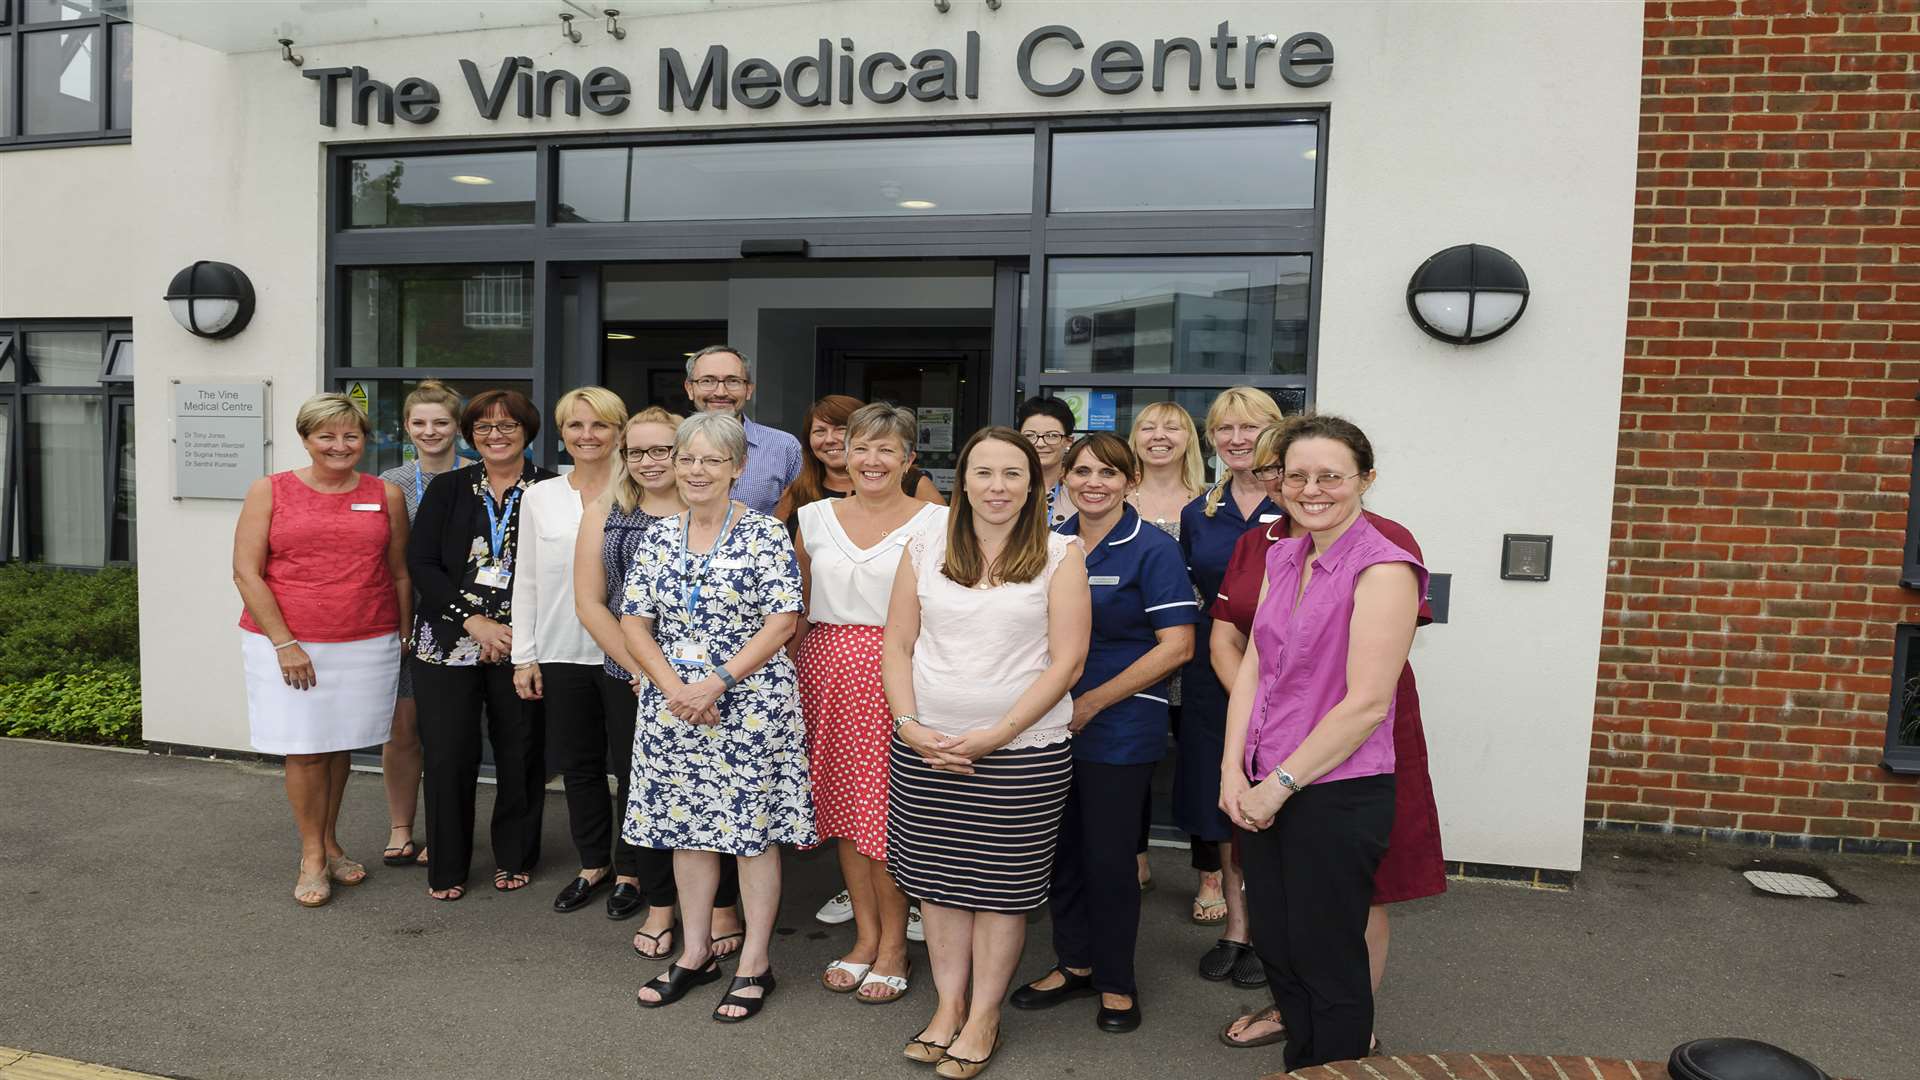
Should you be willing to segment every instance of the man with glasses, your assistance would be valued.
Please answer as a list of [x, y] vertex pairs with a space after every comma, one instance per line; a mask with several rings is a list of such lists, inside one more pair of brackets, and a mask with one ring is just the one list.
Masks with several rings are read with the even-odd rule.
[[1022, 404], [1017, 413], [1016, 421], [1019, 432], [1034, 448], [1042, 469], [1042, 479], [1047, 492], [1048, 528], [1056, 528], [1075, 512], [1062, 488], [1063, 456], [1071, 441], [1074, 419], [1072, 409], [1062, 400], [1046, 397], [1032, 397]]
[[745, 428], [748, 450], [743, 472], [733, 488], [733, 497], [759, 512], [772, 513], [782, 494], [799, 474], [803, 460], [799, 443], [791, 434], [753, 422], [744, 415], [744, 408], [755, 390], [751, 363], [739, 349], [724, 344], [708, 346], [688, 355], [684, 390], [698, 412], [720, 413], [738, 418]]

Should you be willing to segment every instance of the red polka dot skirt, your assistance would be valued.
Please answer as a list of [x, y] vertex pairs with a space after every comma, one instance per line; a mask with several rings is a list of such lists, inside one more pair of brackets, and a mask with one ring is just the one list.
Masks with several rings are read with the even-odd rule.
[[881, 670], [883, 631], [881, 627], [822, 623], [811, 626], [796, 659], [819, 838], [850, 838], [861, 855], [885, 861], [889, 770], [888, 750], [892, 735], [891, 713], [884, 696]]

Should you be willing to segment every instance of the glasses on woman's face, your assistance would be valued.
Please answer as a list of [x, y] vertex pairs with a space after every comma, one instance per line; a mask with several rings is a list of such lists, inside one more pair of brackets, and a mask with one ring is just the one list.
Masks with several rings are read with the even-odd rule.
[[689, 469], [697, 467], [706, 470], [714, 471], [722, 469], [732, 461], [731, 457], [698, 457], [686, 455], [681, 455], [674, 458], [674, 462], [679, 468]]
[[[1343, 474], [1324, 472], [1310, 475], [1302, 472], [1288, 472], [1282, 478], [1282, 485], [1285, 491], [1294, 492], [1303, 491], [1310, 481], [1322, 491], [1330, 493], [1338, 491], [1349, 481], [1362, 474]], [[1260, 477], [1261, 469], [1254, 469], [1253, 476]]]
[[1067, 435], [1062, 432], [1040, 431], [1022, 431], [1021, 435], [1036, 447], [1054, 447], [1059, 445], [1067, 439]]
[[707, 376], [691, 380], [692, 385], [703, 392], [709, 393], [723, 386], [728, 392], [737, 393], [746, 388], [748, 380], [741, 377], [728, 377], [722, 378]]
[[636, 464], [645, 460], [664, 461], [672, 456], [672, 445], [657, 445], [644, 447], [622, 449], [621, 455], [626, 462]]
[[494, 434], [509, 436], [519, 433], [522, 427], [520, 423], [512, 421], [495, 422], [481, 421], [474, 424], [472, 428], [473, 434], [477, 436], [486, 436]]

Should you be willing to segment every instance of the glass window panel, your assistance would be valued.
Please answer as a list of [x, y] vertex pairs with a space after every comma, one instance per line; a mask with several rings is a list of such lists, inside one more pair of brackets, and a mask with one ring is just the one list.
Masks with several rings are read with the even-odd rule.
[[1054, 212], [1285, 209], [1310, 209], [1314, 204], [1317, 135], [1315, 124], [1295, 124], [1167, 130], [1130, 130], [1059, 133], [1052, 138], [1051, 208]]
[[110, 101], [111, 111], [109, 127], [116, 130], [126, 130], [131, 128], [132, 108], [133, 26], [129, 23], [118, 23], [110, 27], [112, 89]]
[[[411, 460], [415, 453], [404, 435], [401, 411], [405, 399], [418, 385], [418, 380], [381, 378], [342, 381], [338, 389], [348, 393], [356, 383], [366, 393], [368, 413], [374, 427], [373, 442], [360, 467], [364, 471], [377, 473]], [[466, 400], [483, 390], [496, 388], [517, 390], [532, 397], [531, 382], [524, 380], [444, 380], [445, 384]], [[463, 440], [458, 450], [464, 460], [478, 460]]]
[[507, 153], [480, 153], [356, 159], [350, 163], [351, 227], [403, 227], [533, 223], [534, 215], [535, 156], [531, 151]]
[[100, 29], [93, 27], [84, 29], [39, 32], [21, 35], [24, 47], [23, 95], [25, 107], [21, 134], [38, 135], [98, 131], [102, 122], [95, 77], [95, 65]]
[[29, 556], [51, 563], [90, 566], [100, 565], [106, 552], [105, 443], [104, 399], [99, 395], [44, 394], [25, 397], [24, 532]]
[[[12, 341], [12, 336], [8, 334], [0, 334], [0, 382], [11, 382], [15, 377], [15, 363], [13, 358]], [[4, 473], [0, 471], [0, 481], [4, 480]]]
[[108, 336], [107, 356], [102, 381], [115, 382], [131, 382], [134, 377], [135, 356], [133, 346], [133, 340], [131, 334], [115, 332]]
[[30, 23], [79, 20], [93, 18], [102, 13], [104, 5], [96, 0], [25, 0], [23, 13], [24, 21]]
[[[1152, 403], [1170, 401], [1180, 406], [1192, 416], [1196, 431], [1205, 431], [1205, 415], [1214, 398], [1228, 387], [1192, 388], [1114, 388], [1095, 386], [1050, 386], [1045, 389], [1046, 396], [1061, 398], [1076, 410], [1077, 431], [1104, 430], [1126, 437], [1138, 412]], [[1283, 387], [1266, 390], [1285, 414], [1292, 415], [1305, 411], [1306, 390], [1300, 387]], [[1102, 419], [1098, 428], [1087, 427], [1089, 417], [1103, 417], [1108, 415], [1114, 418], [1110, 427]], [[1099, 400], [1103, 395], [1111, 401]]]
[[1304, 374], [1307, 366], [1307, 335], [1311, 259], [1304, 256], [1049, 259], [1044, 370], [1048, 374], [1092, 373], [1169, 374], [1221, 374], [1237, 378], [1276, 374]]
[[566, 151], [561, 154], [558, 221], [654, 221], [719, 219], [937, 216], [963, 214], [1030, 213], [1032, 198], [1032, 137], [1028, 135], [842, 139], [632, 148], [630, 164], [618, 158], [629, 151]]
[[[13, 492], [8, 480], [11, 474], [9, 470], [9, 459], [11, 444], [11, 400], [0, 400], [0, 524], [7, 520], [6, 510], [11, 504]], [[11, 558], [16, 550], [13, 534], [0, 533], [0, 562]], [[13, 533], [17, 534], [19, 523], [15, 520]], [[4, 0], [0, 0], [0, 5], [4, 5]]]
[[132, 562], [137, 558], [136, 528], [137, 512], [135, 470], [135, 419], [133, 402], [121, 399], [114, 402], [116, 425], [116, 443], [114, 450], [116, 464], [111, 561]]
[[25, 362], [25, 382], [57, 386], [97, 386], [100, 381], [103, 339], [98, 331], [41, 331], [21, 334]]
[[[15, 112], [13, 90], [14, 38], [0, 39], [0, 138], [7, 138], [16, 134], [14, 127]], [[0, 0], [0, 8], [4, 8], [6, 0]]]
[[530, 269], [525, 264], [391, 267], [350, 271], [347, 301], [350, 311], [348, 366], [429, 367], [523, 367], [532, 365], [534, 287]]

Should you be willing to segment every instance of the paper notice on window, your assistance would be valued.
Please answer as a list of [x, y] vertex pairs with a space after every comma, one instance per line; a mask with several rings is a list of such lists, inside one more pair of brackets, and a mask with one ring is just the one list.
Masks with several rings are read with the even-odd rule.
[[953, 433], [954, 409], [938, 407], [924, 407], [916, 411], [916, 422], [918, 431], [916, 450], [920, 452], [950, 452], [954, 449]]

